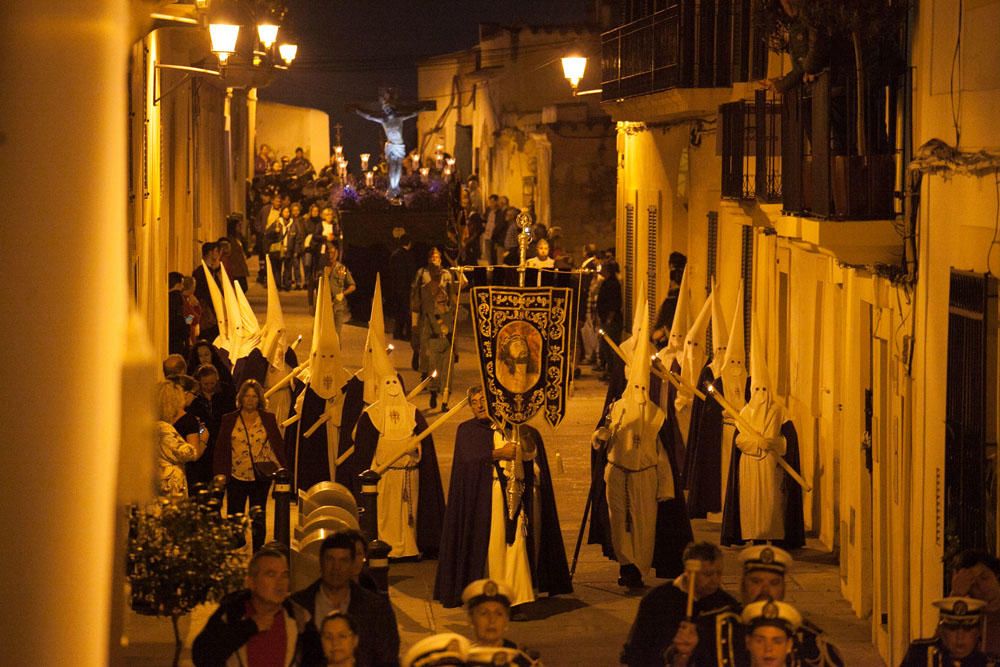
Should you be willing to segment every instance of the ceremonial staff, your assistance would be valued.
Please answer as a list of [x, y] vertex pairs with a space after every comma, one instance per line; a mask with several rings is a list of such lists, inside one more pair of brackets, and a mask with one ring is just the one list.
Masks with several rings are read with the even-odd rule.
[[[766, 442], [768, 441], [750, 425], [735, 407], [710, 382], [707, 386], [709, 394], [718, 402], [724, 413], [732, 419], [740, 431]], [[772, 455], [785, 472], [801, 486], [807, 493], [812, 491], [811, 485], [780, 456], [769, 446], [765, 448], [768, 454]]]
[[[458, 270], [457, 277], [458, 287], [456, 296], [455, 309], [455, 313], [451, 330], [451, 343], [449, 351], [448, 364], [448, 371], [442, 396], [442, 404], [447, 405], [450, 395], [452, 372], [454, 364], [454, 351], [457, 339], [457, 328], [459, 313], [461, 306], [461, 299], [462, 287], [464, 280], [464, 276], [462, 272]], [[437, 374], [435, 370], [434, 374], [435, 378]]]

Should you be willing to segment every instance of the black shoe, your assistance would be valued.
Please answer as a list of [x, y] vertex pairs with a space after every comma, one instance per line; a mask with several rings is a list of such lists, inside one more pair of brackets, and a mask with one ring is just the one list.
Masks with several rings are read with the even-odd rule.
[[430, 395], [430, 408], [432, 409], [437, 407], [437, 392], [431, 392]]
[[618, 580], [618, 584], [631, 590], [641, 589], [644, 588], [644, 583], [640, 572], [634, 564], [628, 564], [630, 565], [620, 566], [620, 575]]
[[446, 402], [442, 402], [441, 405], [441, 411], [443, 412], [447, 412], [448, 408], [448, 403]]

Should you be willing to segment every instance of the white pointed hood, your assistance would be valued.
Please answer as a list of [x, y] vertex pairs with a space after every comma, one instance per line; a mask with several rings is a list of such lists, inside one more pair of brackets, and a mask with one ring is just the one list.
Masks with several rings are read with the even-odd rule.
[[751, 353], [751, 390], [750, 399], [740, 412], [758, 432], [767, 437], [775, 436], [783, 421], [783, 412], [774, 394], [774, 387], [765, 358], [765, 350], [766, 342], [761, 334], [755, 317], [752, 322]]
[[[693, 324], [689, 329], [685, 337], [683, 354], [680, 358], [681, 371], [680, 375], [687, 385], [693, 387], [697, 387], [707, 356], [706, 349], [708, 324], [711, 312], [712, 297], [710, 296], [705, 302]], [[675, 401], [675, 409], [679, 411], [687, 408], [693, 400], [693, 393], [686, 389], [679, 389]]]
[[722, 297], [713, 275], [711, 301], [712, 301], [711, 320], [712, 340], [711, 361], [710, 365], [714, 376], [718, 377], [724, 365], [729, 333], [722, 306]]
[[621, 398], [617, 403], [619, 414], [614, 420], [626, 423], [642, 419], [644, 409], [649, 401], [649, 383], [651, 363], [651, 352], [648, 333], [649, 321], [649, 308], [644, 294], [639, 305], [635, 312], [632, 330], [632, 353], [626, 372], [627, 382]]
[[312, 346], [310, 353], [310, 388], [320, 397], [328, 400], [336, 396], [350, 377], [342, 365], [340, 341], [334, 325], [332, 300], [325, 277], [321, 277], [317, 291]]
[[267, 287], [268, 293], [266, 321], [262, 329], [261, 342], [261, 351], [272, 367], [281, 369], [285, 367], [284, 358], [288, 346], [286, 332], [286, 327], [278, 291], [269, 255], [265, 257], [267, 274]]
[[746, 381], [748, 376], [746, 361], [744, 326], [744, 284], [741, 279], [738, 290], [736, 306], [727, 339], [727, 348], [721, 372], [723, 383], [724, 395], [735, 407], [740, 408], [746, 403], [745, 394]]
[[229, 335], [228, 314], [226, 304], [219, 286], [212, 276], [212, 273], [204, 261], [202, 259], [202, 266], [204, 273], [213, 308], [215, 312], [219, 330], [219, 334], [213, 343], [216, 347], [229, 353], [231, 345]]
[[679, 289], [674, 315], [666, 346], [659, 351], [658, 355], [665, 368], [669, 370], [676, 358], [679, 363], [684, 347], [684, 342], [690, 322], [690, 308], [689, 304], [690, 294], [688, 279], [691, 269], [690, 261], [685, 268]]
[[379, 382], [376, 393], [377, 400], [365, 410], [372, 422], [383, 438], [398, 440], [410, 437], [416, 428], [416, 407], [407, 400], [400, 381], [396, 374], [382, 378]]
[[235, 349], [234, 354], [236, 360], [248, 355], [261, 344], [261, 330], [256, 316], [243, 291], [242, 286], [238, 283], [232, 283], [236, 306], [237, 317], [234, 328], [237, 338], [234, 344]]
[[240, 321], [241, 317], [232, 282], [229, 277], [224, 265], [220, 266], [220, 273], [224, 305], [227, 315], [227, 337], [230, 343], [230, 356], [233, 363], [244, 355], [240, 353], [243, 335]]
[[380, 277], [377, 273], [371, 312], [365, 346], [362, 357], [362, 365], [356, 376], [364, 382], [364, 403], [371, 404], [378, 400], [379, 388], [383, 380], [389, 377], [395, 378], [397, 373], [387, 353], [384, 338], [385, 328], [381, 294]]

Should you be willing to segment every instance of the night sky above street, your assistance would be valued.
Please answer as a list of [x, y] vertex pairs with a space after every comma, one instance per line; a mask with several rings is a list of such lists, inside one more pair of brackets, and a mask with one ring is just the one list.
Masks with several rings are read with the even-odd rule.
[[[481, 0], [428, 2], [421, 0], [380, 0], [376, 2], [355, 0], [290, 0], [285, 21], [289, 34], [299, 45], [298, 56], [292, 67], [259, 92], [261, 99], [314, 108], [327, 112], [331, 122], [331, 144], [335, 139], [333, 124], [343, 123], [345, 153], [350, 156], [365, 150], [377, 151], [384, 140], [379, 127], [345, 111], [345, 105], [352, 103], [372, 105], [381, 86], [396, 86], [403, 102], [415, 100], [417, 86], [417, 63], [421, 58], [470, 48], [477, 42], [479, 23], [522, 24], [536, 25], [582, 23], [588, 19], [591, 4], [583, 0]], [[411, 146], [416, 142], [416, 123], [406, 124], [406, 145]], [[328, 155], [311, 156], [315, 164], [326, 164]]]

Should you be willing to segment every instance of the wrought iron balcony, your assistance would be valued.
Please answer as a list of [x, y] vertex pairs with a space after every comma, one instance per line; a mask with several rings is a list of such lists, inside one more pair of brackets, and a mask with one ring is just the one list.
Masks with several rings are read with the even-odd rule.
[[735, 81], [744, 81], [763, 77], [766, 71], [766, 46], [752, 29], [750, 0], [655, 0], [650, 2], [651, 12], [629, 21], [602, 35], [602, 99], [606, 101], [654, 93], [676, 88], [711, 87], [728, 87]]
[[781, 202], [782, 187], [781, 104], [765, 91], [756, 91], [754, 101], [739, 101], [721, 105], [720, 109], [722, 140], [722, 195], [723, 199], [756, 200], [763, 203]]

